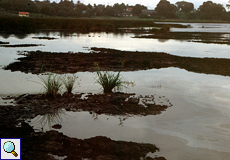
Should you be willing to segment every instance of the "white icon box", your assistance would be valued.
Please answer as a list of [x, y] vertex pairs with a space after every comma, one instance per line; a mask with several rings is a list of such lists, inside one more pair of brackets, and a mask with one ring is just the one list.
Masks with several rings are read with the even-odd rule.
[[1, 147], [0, 158], [1, 158], [0, 160], [21, 160], [21, 139], [19, 138], [0, 138], [1, 140]]

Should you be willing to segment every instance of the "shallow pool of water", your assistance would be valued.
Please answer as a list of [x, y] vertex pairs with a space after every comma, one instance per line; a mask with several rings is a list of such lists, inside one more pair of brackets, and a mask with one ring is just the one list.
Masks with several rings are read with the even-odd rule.
[[[182, 160], [186, 159], [191, 160], [222, 160], [229, 159], [230, 155], [229, 147], [230, 125], [229, 119], [230, 115], [229, 99], [230, 87], [230, 77], [225, 76], [201, 74], [190, 72], [182, 69], [172, 68], [153, 69], [144, 71], [126, 72], [121, 72], [125, 80], [131, 81], [135, 81], [136, 86], [124, 90], [124, 92], [131, 93], [135, 93], [139, 95], [155, 95], [156, 97], [165, 96], [174, 105], [160, 115], [154, 116], [142, 116], [124, 117], [104, 115], [92, 115], [87, 112], [66, 112], [59, 123], [63, 126], [59, 131], [71, 137], [86, 138], [102, 135], [107, 136], [115, 140], [119, 140], [150, 143], [155, 144], [161, 149], [158, 155], [174, 160]], [[125, 34], [101, 33], [77, 34], [67, 34], [56, 32], [48, 32], [25, 35], [0, 35], [0, 41], [10, 42], [10, 44], [41, 44], [46, 45], [36, 47], [8, 48], [0, 47], [0, 68], [12, 62], [22, 55], [17, 55], [18, 51], [34, 51], [38, 50], [54, 52], [89, 52], [89, 47], [98, 47], [113, 48], [122, 50], [139, 51], [168, 52], [166, 53], [182, 56], [230, 58], [229, 45], [207, 44], [170, 40], [142, 39], [130, 38], [135, 35], [130, 33]], [[39, 79], [37, 75], [23, 73], [0, 69], [0, 104], [10, 103], [10, 101], [3, 101], [1, 97], [9, 95], [16, 95], [28, 93], [42, 93], [42, 86], [38, 83]], [[80, 88], [77, 84], [73, 92], [88, 93], [101, 93], [100, 86], [94, 83], [96, 74], [89, 72], [80, 72], [75, 74], [81, 79]], [[31, 122], [35, 129], [41, 130], [41, 126], [38, 122], [39, 117], [35, 117]], [[54, 40], [44, 40], [34, 39], [31, 37], [42, 37], [45, 36], [59, 38]], [[46, 124], [43, 131], [51, 129]], [[198, 25], [198, 29], [203, 29]]]
[[[46, 33], [30, 34], [21, 39], [14, 35], [10, 35], [7, 39], [0, 35], [0, 41], [9, 42], [12, 44], [41, 44], [45, 46], [29, 47], [24, 47], [10, 48], [0, 47], [0, 65], [6, 65], [11, 62], [16, 58], [17, 51], [34, 51], [39, 50], [53, 52], [89, 52], [89, 48], [93, 47], [110, 48], [122, 50], [135, 51], [161, 52], [165, 52], [173, 55], [195, 57], [207, 57], [226, 58], [230, 58], [229, 45], [209, 44], [190, 42], [176, 40], [158, 39], [147, 39], [131, 38], [136, 35], [132, 33], [120, 34], [108, 33], [110, 34], [102, 33], [98, 33], [80, 34], [74, 33], [67, 36], [61, 36], [59, 32], [50, 32]], [[33, 39], [33, 37], [43, 37], [45, 36], [54, 37], [58, 39], [52, 40], [45, 40]]]
[[[230, 90], [229, 77], [192, 73], [181, 69], [173, 68], [166, 69], [129, 72], [121, 72], [125, 79], [130, 80], [135, 80], [136, 86], [124, 91], [126, 92], [146, 95], [165, 96], [174, 105], [160, 115], [152, 116], [137, 116], [129, 117], [89, 114], [88, 112], [64, 112], [61, 117], [61, 121], [55, 122], [61, 124], [62, 128], [58, 130], [71, 137], [83, 138], [88, 138], [100, 135], [106, 136], [112, 139], [156, 144], [161, 149], [158, 155], [164, 156], [168, 159], [182, 160], [187, 159], [191, 160], [198, 159], [210, 160], [223, 159], [230, 156], [229, 146], [230, 126], [229, 118], [230, 114], [230, 101], [228, 97]], [[94, 73], [79, 73], [79, 77], [81, 77], [83, 82], [86, 80], [86, 84], [92, 85], [83, 85], [75, 91], [90, 90], [95, 93], [99, 92], [99, 86], [93, 84], [93, 80]], [[41, 130], [41, 124], [39, 123], [40, 115], [31, 121], [31, 125], [37, 130]], [[43, 129], [45, 131], [51, 129], [47, 123]]]
[[171, 28], [170, 31], [175, 32], [203, 32], [220, 33], [230, 33], [230, 24], [228, 23], [185, 23], [187, 22], [183, 23], [169, 22], [157, 22], [155, 23], [166, 24], [181, 24], [186, 26], [190, 26], [187, 28]]

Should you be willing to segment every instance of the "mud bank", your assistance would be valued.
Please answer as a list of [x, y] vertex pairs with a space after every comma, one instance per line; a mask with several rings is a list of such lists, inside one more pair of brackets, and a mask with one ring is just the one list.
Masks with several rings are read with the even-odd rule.
[[[21, 71], [26, 73], [30, 72], [36, 74], [46, 71], [50, 71], [56, 73], [74, 73], [82, 71], [89, 71], [93, 72], [96, 71], [94, 64], [95, 62], [99, 63], [100, 70], [105, 71], [130, 71], [151, 69], [155, 68], [158, 69], [160, 68], [175, 67], [198, 73], [214, 74], [221, 75], [230, 76], [230, 59], [218, 58], [203, 58], [183, 57], [171, 55], [166, 53], [152, 52], [138, 52], [124, 51], [112, 49], [98, 48], [91, 48], [92, 51], [89, 53], [57, 53], [37, 51], [25, 52], [24, 57], [18, 59], [19, 61], [12, 63], [5, 67], [6, 70], [17, 71]], [[48, 70], [44, 70], [44, 65], [45, 67]]]
[[[40, 132], [35, 133], [32, 127], [28, 125], [25, 121], [36, 117], [37, 115], [52, 114], [55, 109], [62, 109], [74, 111], [86, 110], [90, 112], [99, 114], [104, 113], [112, 115], [128, 115], [136, 114], [140, 115], [159, 114], [167, 108], [171, 106], [151, 104], [153, 103], [147, 103], [148, 98], [154, 99], [154, 96], [146, 97], [142, 97], [142, 105], [138, 104], [140, 98], [128, 98], [134, 94], [112, 93], [114, 94], [106, 94], [95, 95], [89, 94], [82, 99], [82, 94], [70, 95], [65, 94], [65, 95], [54, 98], [49, 98], [42, 95], [22, 95], [18, 97], [11, 97], [9, 96], [2, 99], [15, 99], [15, 106], [7, 105], [9, 106], [0, 106], [0, 126], [1, 128], [0, 133], [2, 138], [7, 137], [16, 138], [20, 137], [23, 143], [21, 147], [22, 159], [55, 159], [54, 156], [59, 156], [66, 160], [79, 160], [83, 158], [87, 158], [99, 160], [122, 160], [133, 159], [138, 160], [142, 157], [143, 159], [166, 160], [162, 157], [157, 157], [153, 158], [145, 156], [150, 152], [153, 153], [160, 150], [155, 145], [149, 144], [141, 144], [132, 142], [114, 141], [107, 137], [99, 136], [83, 140], [75, 138], [68, 137], [56, 131]], [[58, 123], [52, 127], [55, 128], [59, 128]]]
[[198, 32], [165, 32], [157, 33], [156, 31], [156, 33], [148, 35], [140, 36], [136, 36], [133, 38], [142, 38], [159, 39], [169, 39], [182, 40], [190, 42], [205, 43], [221, 44], [225, 44], [230, 45], [230, 41], [228, 37], [229, 37], [229, 33], [216, 33]]

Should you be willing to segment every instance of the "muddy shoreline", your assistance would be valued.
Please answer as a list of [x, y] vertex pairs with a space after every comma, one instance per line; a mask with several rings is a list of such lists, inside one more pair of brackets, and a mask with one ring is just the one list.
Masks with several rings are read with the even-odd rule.
[[112, 49], [100, 48], [91, 48], [91, 53], [57, 53], [37, 51], [27, 52], [24, 53], [24, 57], [18, 58], [18, 61], [12, 63], [4, 67], [4, 69], [14, 71], [21, 71], [21, 72], [37, 74], [42, 72], [49, 71], [56, 73], [72, 73], [88, 71], [92, 72], [96, 71], [94, 63], [99, 63], [100, 69], [103, 71], [131, 71], [151, 69], [155, 69], [171, 67], [175, 67], [198, 73], [213, 74], [228, 76], [230, 76], [230, 59], [218, 58], [205, 58], [183, 57], [171, 55], [166, 53], [154, 52], [140, 52], [124, 51]]
[[[189, 42], [206, 43], [221, 44], [225, 44], [230, 45], [229, 34], [230, 33], [217, 33], [199, 32], [160, 32], [158, 33], [156, 32], [153, 34], [141, 36], [136, 36], [132, 38], [140, 38], [157, 39], [163, 39], [168, 40], [166, 39], [183, 40]], [[224, 36], [224, 35], [228, 35], [228, 36]]]
[[124, 160], [131, 159], [138, 160], [142, 157], [147, 160], [167, 160], [163, 157], [158, 157], [152, 158], [145, 155], [150, 152], [154, 153], [160, 150], [155, 145], [131, 142], [119, 141], [115, 141], [103, 136], [92, 137], [92, 138], [81, 140], [82, 139], [72, 138], [68, 137], [57, 131], [38, 132], [34, 132], [31, 126], [24, 122], [22, 122], [20, 127], [15, 127], [7, 125], [0, 125], [1, 129], [0, 133], [2, 138], [21, 138], [21, 159], [26, 160], [39, 160], [43, 159], [48, 160], [56, 160], [55, 156], [61, 157], [66, 160], [80, 160], [84, 158], [88, 158], [96, 160]]
[[[134, 97], [134, 94], [126, 94], [119, 92], [115, 93], [105, 94], [92, 94], [90, 93], [81, 98], [83, 94], [67, 94], [59, 95], [56, 97], [46, 97], [41, 94], [37, 94], [33, 95], [29, 94], [25, 94], [17, 97], [2, 97], [6, 100], [14, 100], [15, 102], [14, 106], [9, 105], [7, 106], [0, 106], [0, 134], [3, 139], [8, 137], [15, 138], [20, 137], [22, 140], [22, 159], [54, 159], [53, 155], [60, 156], [64, 156], [65, 160], [76, 160], [84, 158], [88, 158], [102, 160], [118, 160], [134, 159], [139, 160], [141, 156], [145, 159], [166, 160], [162, 157], [154, 157], [156, 158], [146, 157], [147, 153], [159, 151], [159, 148], [152, 144], [148, 144], [119, 141], [115, 141], [103, 136], [99, 136], [83, 140], [75, 138], [68, 137], [57, 131], [37, 132], [27, 123], [28, 119], [32, 119], [38, 115], [50, 115], [57, 114], [56, 110], [63, 109], [74, 112], [87, 111], [91, 114], [127, 115], [125, 116], [140, 115], [144, 116], [160, 114], [172, 105], [165, 97], [161, 97], [167, 104], [148, 103], [149, 101], [154, 102], [155, 96], [146, 96], [144, 97], [140, 96]], [[60, 128], [61, 124], [55, 124], [52, 128]], [[142, 104], [138, 103], [142, 100]]]

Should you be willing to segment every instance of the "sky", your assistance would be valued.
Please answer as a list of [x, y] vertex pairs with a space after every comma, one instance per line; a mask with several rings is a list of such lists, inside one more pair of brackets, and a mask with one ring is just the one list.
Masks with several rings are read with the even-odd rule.
[[[80, 0], [81, 3], [88, 4], [90, 3], [91, 5], [96, 4], [103, 4], [112, 6], [115, 3], [122, 3], [131, 5], [140, 4], [148, 7], [148, 9], [154, 9], [159, 2], [161, 0], [112, 0], [108, 1], [104, 0]], [[196, 9], [205, 2], [209, 0], [184, 0], [184, 1], [189, 2], [193, 3]], [[212, 2], [221, 4], [225, 7], [229, 0], [211, 0]], [[183, 1], [183, 0], [167, 0], [172, 4], [174, 4], [179, 1]], [[61, 1], [59, 0], [49, 0], [52, 2], [54, 1], [58, 3]], [[75, 4], [78, 0], [73, 0]]]

